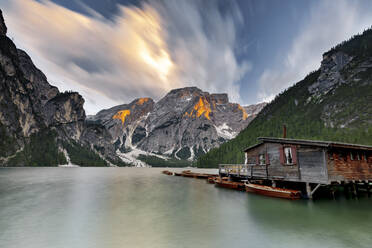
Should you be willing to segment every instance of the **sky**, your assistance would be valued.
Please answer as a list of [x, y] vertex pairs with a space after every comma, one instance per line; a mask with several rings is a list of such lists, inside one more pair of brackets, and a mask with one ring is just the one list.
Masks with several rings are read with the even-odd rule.
[[153, 0], [149, 1], [137, 0], [0, 0], [0, 4], [8, 29], [8, 36], [13, 39], [18, 48], [25, 50], [31, 57], [36, 66], [45, 73], [50, 83], [56, 86], [62, 91], [69, 90], [78, 91], [86, 101], [84, 106], [87, 114], [93, 114], [102, 109], [130, 102], [137, 97], [150, 97], [157, 101], [172, 89], [190, 86], [196, 86], [211, 93], [228, 93], [230, 101], [246, 105], [271, 100], [279, 93], [302, 79], [310, 72], [319, 68], [323, 53], [339, 43], [372, 26], [372, 3], [368, 0], [284, 0], [280, 1], [272, 0]]

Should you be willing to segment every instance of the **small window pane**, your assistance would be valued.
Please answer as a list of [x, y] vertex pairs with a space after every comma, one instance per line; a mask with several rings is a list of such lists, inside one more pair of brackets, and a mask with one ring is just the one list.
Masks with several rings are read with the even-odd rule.
[[260, 154], [259, 157], [259, 161], [260, 165], [265, 165], [266, 163], [265, 159], [265, 155], [264, 154]]
[[285, 160], [286, 164], [292, 164], [293, 162], [292, 152], [290, 147], [286, 147], [284, 150]]

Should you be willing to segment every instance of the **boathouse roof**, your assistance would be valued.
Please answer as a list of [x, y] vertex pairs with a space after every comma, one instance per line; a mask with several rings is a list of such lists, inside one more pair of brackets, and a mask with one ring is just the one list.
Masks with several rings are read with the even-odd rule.
[[277, 143], [286, 144], [303, 145], [316, 146], [320, 147], [335, 148], [341, 148], [352, 149], [365, 150], [372, 151], [372, 146], [363, 145], [359, 144], [354, 144], [331, 141], [306, 140], [300, 139], [279, 138], [271, 137], [260, 137], [257, 139], [261, 142], [245, 149], [244, 152], [248, 151], [264, 143]]

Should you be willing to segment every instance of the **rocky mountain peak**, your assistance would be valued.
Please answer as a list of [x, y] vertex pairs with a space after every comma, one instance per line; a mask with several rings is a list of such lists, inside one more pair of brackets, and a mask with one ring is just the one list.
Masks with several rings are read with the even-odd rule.
[[[211, 94], [196, 87], [186, 87], [172, 90], [156, 103], [151, 98], [139, 98], [128, 104], [119, 105], [109, 109], [100, 111], [97, 115], [89, 118], [104, 125], [111, 134], [119, 155], [125, 162], [137, 164], [141, 162], [137, 159], [139, 155], [144, 156], [153, 156], [166, 160], [170, 158], [177, 159], [186, 159], [190, 161], [227, 140], [232, 138], [254, 118], [251, 109], [247, 109], [236, 103], [230, 103], [227, 94]], [[253, 108], [255, 112], [264, 106]]]
[[323, 59], [321, 63], [320, 74], [317, 81], [313, 84], [308, 87], [308, 89], [311, 94], [321, 96], [319, 95], [325, 94], [331, 90], [336, 86], [344, 82], [341, 73], [342, 69], [346, 66], [352, 61], [353, 57], [343, 52], [339, 51], [334, 53], [328, 54], [328, 53], [323, 55]]
[[226, 93], [222, 93], [220, 94], [211, 94], [211, 96], [210, 96], [212, 100], [213, 101], [217, 104], [226, 104], [229, 102], [228, 95]]
[[174, 89], [170, 91], [167, 95], [176, 95], [180, 97], [182, 97], [184, 95], [196, 94], [200, 93], [199, 94], [203, 92], [202, 90], [194, 86], [190, 87], [186, 87]]

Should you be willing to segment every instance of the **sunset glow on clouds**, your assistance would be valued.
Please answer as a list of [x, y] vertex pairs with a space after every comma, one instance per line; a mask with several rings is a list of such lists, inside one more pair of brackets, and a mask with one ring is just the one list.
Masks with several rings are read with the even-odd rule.
[[[102, 108], [131, 101], [137, 97], [149, 96], [158, 99], [174, 88], [196, 85], [204, 90], [215, 92], [227, 92], [234, 100], [239, 101], [239, 86], [237, 82], [249, 69], [249, 62], [238, 63], [233, 51], [235, 45], [234, 16], [222, 17], [216, 6], [210, 4], [213, 21], [209, 30], [213, 30], [214, 25], [225, 29], [224, 35], [215, 33], [211, 39], [203, 30], [204, 24], [195, 1], [163, 4], [159, 2], [145, 3], [140, 8], [134, 6], [128, 7], [120, 6], [120, 13], [113, 20], [109, 20], [89, 8], [90, 16], [75, 12], [47, 0], [39, 2], [32, 0], [14, 0], [7, 2], [4, 13], [10, 33], [19, 47], [29, 52], [35, 63], [47, 76], [50, 82], [63, 89], [78, 90], [87, 101], [86, 106], [88, 113], [93, 113]], [[176, 15], [179, 21], [173, 21]], [[189, 15], [182, 14], [185, 10]], [[238, 15], [237, 12], [230, 15]]]

